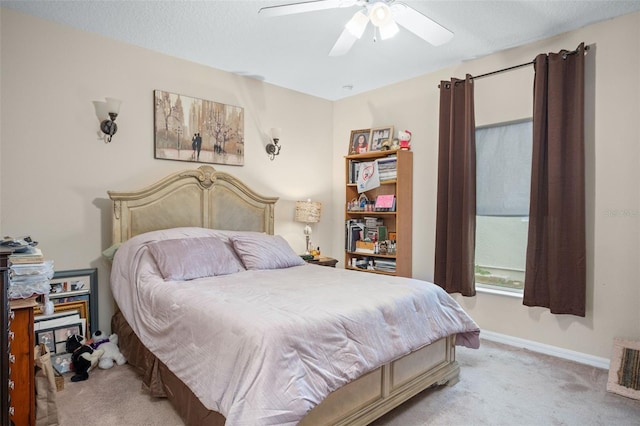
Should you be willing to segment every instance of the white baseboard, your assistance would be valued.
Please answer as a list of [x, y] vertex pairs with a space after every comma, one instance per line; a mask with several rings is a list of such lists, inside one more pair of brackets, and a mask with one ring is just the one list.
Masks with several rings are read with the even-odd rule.
[[489, 331], [483, 329], [480, 334], [481, 338], [499, 343], [505, 344], [516, 347], [523, 348], [536, 352], [557, 357], [603, 369], [609, 370], [610, 366], [610, 359], [598, 357], [545, 344]]

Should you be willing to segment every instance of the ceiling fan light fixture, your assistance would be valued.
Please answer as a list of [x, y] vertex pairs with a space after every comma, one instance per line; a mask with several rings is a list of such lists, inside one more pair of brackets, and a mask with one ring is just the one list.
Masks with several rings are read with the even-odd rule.
[[369, 19], [371, 20], [372, 24], [380, 28], [386, 25], [390, 22], [393, 22], [392, 14], [389, 6], [383, 2], [377, 2], [370, 7], [369, 12]]
[[357, 11], [353, 16], [349, 22], [344, 27], [355, 37], [359, 39], [361, 38], [365, 30], [368, 23], [369, 19], [362, 11]]
[[379, 27], [380, 39], [385, 40], [391, 38], [396, 35], [399, 31], [399, 28], [395, 21], [391, 20], [386, 24], [382, 26]]

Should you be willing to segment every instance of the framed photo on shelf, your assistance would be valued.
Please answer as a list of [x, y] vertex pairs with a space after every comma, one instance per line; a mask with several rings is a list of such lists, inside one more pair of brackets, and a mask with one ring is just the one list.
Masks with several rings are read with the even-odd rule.
[[370, 144], [369, 151], [379, 151], [389, 147], [392, 143], [394, 127], [392, 126], [383, 127], [375, 128], [371, 129]]
[[349, 154], [356, 154], [365, 153], [369, 151], [369, 144], [371, 132], [371, 129], [361, 129], [359, 130], [352, 130], [351, 133], [349, 148]]

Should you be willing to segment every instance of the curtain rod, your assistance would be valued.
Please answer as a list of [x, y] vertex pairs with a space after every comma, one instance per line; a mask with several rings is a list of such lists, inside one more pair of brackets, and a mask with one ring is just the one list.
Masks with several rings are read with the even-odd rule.
[[[529, 62], [509, 67], [494, 71], [478, 75], [479, 76], [470, 76], [471, 80], [479, 79], [500, 73], [509, 71], [521, 68], [529, 65], [533, 65], [535, 62], [535, 60]], [[579, 49], [574, 50], [563, 54], [563, 59], [566, 59], [567, 56], [578, 53]], [[584, 47], [585, 51], [590, 50], [588, 45]], [[437, 86], [440, 87], [440, 85]]]

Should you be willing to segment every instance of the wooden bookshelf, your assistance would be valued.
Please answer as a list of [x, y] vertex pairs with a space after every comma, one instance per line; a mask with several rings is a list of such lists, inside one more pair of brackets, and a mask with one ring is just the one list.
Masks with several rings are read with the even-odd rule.
[[[412, 197], [413, 163], [412, 152], [407, 150], [388, 151], [386, 150], [345, 156], [345, 268], [371, 273], [375, 273], [408, 277], [412, 277]], [[363, 193], [370, 203], [374, 203], [379, 195], [395, 195], [395, 208], [391, 211], [377, 211], [374, 206], [359, 210], [353, 204], [361, 199], [361, 195], [358, 191], [356, 176], [359, 163], [380, 160], [379, 164], [389, 164], [395, 155], [395, 174], [389, 178], [388, 170], [381, 178], [380, 185]], [[395, 252], [363, 253], [354, 244], [356, 231], [349, 226], [357, 222], [367, 223], [367, 218], [371, 221], [373, 217], [386, 228], [387, 235], [395, 235]], [[367, 269], [362, 267], [365, 258], [372, 262], [373, 269]], [[375, 234], [370, 227], [365, 226], [365, 233], [360, 237]], [[388, 265], [393, 263], [395, 260], [395, 270], [389, 270]], [[353, 266], [354, 258], [358, 266]], [[380, 268], [375, 264], [380, 262]]]

